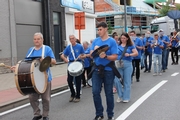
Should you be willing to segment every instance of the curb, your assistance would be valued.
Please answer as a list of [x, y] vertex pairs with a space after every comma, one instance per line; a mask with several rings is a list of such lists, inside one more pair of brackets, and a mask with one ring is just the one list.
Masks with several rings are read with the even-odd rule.
[[[11, 109], [18, 107], [25, 104], [29, 103], [29, 100], [27, 95], [25, 96], [24, 96], [16, 100], [2, 104], [0, 107], [0, 113], [3, 112], [4, 112]], [[62, 91], [68, 89], [68, 85], [62, 85], [64, 86], [55, 87], [57, 88], [52, 88], [51, 93], [51, 95], [55, 93], [61, 92]]]

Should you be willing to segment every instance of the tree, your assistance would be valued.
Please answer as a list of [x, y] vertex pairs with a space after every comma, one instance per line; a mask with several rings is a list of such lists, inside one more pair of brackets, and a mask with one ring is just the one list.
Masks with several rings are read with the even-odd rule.
[[108, 34], [111, 34], [113, 29], [113, 28], [110, 21], [107, 21], [108, 27]]
[[166, 16], [170, 9], [169, 3], [168, 2], [164, 5], [161, 6], [163, 7], [159, 10], [160, 16]]

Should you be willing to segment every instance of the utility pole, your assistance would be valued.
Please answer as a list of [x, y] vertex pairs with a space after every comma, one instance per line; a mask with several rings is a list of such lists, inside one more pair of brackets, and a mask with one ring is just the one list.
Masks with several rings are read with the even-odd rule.
[[127, 23], [127, 13], [126, 4], [126, 0], [124, 0], [124, 23], [125, 23], [124, 27], [126, 34], [128, 32]]

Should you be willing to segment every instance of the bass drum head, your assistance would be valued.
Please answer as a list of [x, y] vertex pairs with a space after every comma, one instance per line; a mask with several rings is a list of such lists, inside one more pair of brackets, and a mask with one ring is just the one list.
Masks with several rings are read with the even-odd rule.
[[90, 87], [92, 87], [92, 78], [90, 78], [90, 80], [89, 78], [87, 82]]
[[78, 76], [82, 74], [83, 70], [83, 64], [80, 62], [77, 61], [70, 63], [68, 67], [69, 74], [73, 76]]
[[30, 77], [34, 79], [32, 80], [34, 83], [34, 89], [35, 89], [37, 93], [44, 93], [46, 89], [47, 85], [47, 78], [46, 71], [44, 72], [42, 72], [39, 70], [40, 62], [39, 60], [34, 60], [32, 64], [31, 68], [33, 75], [33, 77]]

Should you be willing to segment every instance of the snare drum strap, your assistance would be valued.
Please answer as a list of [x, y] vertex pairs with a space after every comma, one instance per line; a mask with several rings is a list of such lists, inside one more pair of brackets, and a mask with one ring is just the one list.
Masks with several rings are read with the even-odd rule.
[[73, 48], [72, 49], [72, 45], [71, 43], [70, 48], [75, 62], [75, 60], [76, 60]]

